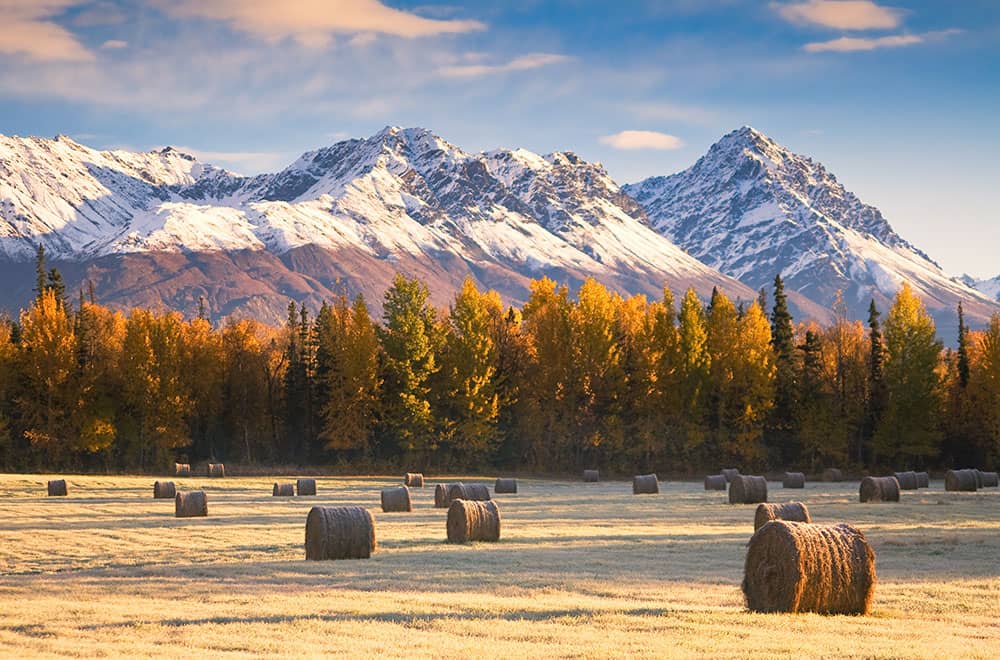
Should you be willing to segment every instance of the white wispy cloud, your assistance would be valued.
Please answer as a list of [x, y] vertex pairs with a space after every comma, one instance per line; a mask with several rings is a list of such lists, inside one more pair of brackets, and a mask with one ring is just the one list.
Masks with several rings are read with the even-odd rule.
[[128, 42], [121, 40], [106, 40], [101, 46], [102, 49], [107, 50], [122, 49], [128, 47]]
[[441, 76], [453, 78], [465, 78], [480, 77], [505, 73], [509, 72], [536, 69], [550, 65], [564, 63], [574, 59], [565, 55], [549, 53], [533, 53], [514, 58], [505, 63], [492, 65], [486, 64], [462, 64], [439, 67], [438, 72]]
[[885, 48], [896, 48], [920, 44], [930, 41], [944, 38], [960, 32], [960, 30], [951, 29], [917, 34], [910, 34], [890, 35], [879, 37], [842, 37], [827, 41], [807, 43], [803, 46], [803, 50], [810, 53], [831, 52], [862, 52]]
[[293, 161], [296, 155], [288, 152], [266, 152], [218, 151], [201, 149], [187, 146], [175, 146], [174, 148], [182, 152], [193, 155], [200, 161], [222, 167], [231, 171], [242, 174], [253, 174], [278, 171]]
[[898, 9], [879, 5], [869, 0], [809, 0], [805, 2], [785, 3], [773, 2], [769, 5], [784, 19], [795, 24], [810, 24], [830, 28], [846, 30], [884, 30], [897, 28], [902, 22], [903, 12]]
[[641, 119], [659, 122], [680, 122], [689, 124], [702, 125], [711, 124], [717, 120], [717, 112], [700, 106], [687, 105], [668, 102], [647, 102], [628, 105], [628, 110], [637, 117]]
[[34, 61], [92, 61], [94, 56], [73, 34], [51, 19], [57, 17], [71, 7], [78, 4], [79, 0], [0, 0], [0, 54], [20, 55]]
[[684, 143], [680, 138], [669, 134], [654, 131], [640, 130], [627, 130], [614, 134], [600, 137], [599, 141], [604, 144], [620, 150], [671, 150], [681, 148]]

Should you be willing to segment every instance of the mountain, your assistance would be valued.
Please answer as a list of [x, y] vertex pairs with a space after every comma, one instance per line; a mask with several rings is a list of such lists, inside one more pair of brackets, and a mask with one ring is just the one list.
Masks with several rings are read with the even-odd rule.
[[959, 279], [965, 284], [977, 290], [988, 297], [995, 300], [1000, 301], [1000, 275], [993, 278], [985, 279], [977, 279], [967, 275], [962, 275]]
[[242, 178], [171, 148], [143, 153], [93, 150], [63, 136], [53, 139], [0, 137], [0, 276], [15, 284], [0, 292], [0, 304], [13, 309], [29, 300], [34, 256], [39, 242], [73, 287], [92, 281], [99, 300], [118, 307], [163, 305], [192, 315], [203, 297], [213, 317], [249, 315], [275, 322], [283, 319], [289, 298], [315, 305], [340, 291], [363, 294], [375, 308], [398, 270], [426, 281], [437, 304], [447, 304], [465, 276], [473, 276], [481, 286], [495, 288], [510, 302], [524, 302], [529, 280], [545, 275], [575, 287], [590, 275], [617, 291], [660, 296], [666, 283], [678, 292], [691, 285], [705, 298], [716, 285], [735, 298], [751, 300], [754, 291], [696, 260], [652, 228], [644, 210], [618, 187], [601, 165], [589, 163], [569, 151], [541, 156], [522, 149], [469, 154], [426, 130], [389, 127], [367, 139], [345, 141], [304, 155], [281, 172]]
[[643, 206], [655, 228], [698, 259], [754, 288], [771, 287], [776, 274], [781, 273], [788, 289], [799, 293], [817, 304], [830, 309], [839, 289], [853, 317], [866, 318], [869, 301], [873, 298], [884, 313], [902, 282], [909, 282], [939, 322], [939, 329], [945, 337], [956, 327], [955, 310], [961, 300], [971, 322], [982, 324], [998, 307], [981, 293], [963, 282], [950, 277], [926, 254], [899, 236], [876, 208], [863, 203], [818, 162], [793, 153], [760, 132], [747, 126], [723, 136], [691, 168], [669, 176], [657, 176], [622, 188]]

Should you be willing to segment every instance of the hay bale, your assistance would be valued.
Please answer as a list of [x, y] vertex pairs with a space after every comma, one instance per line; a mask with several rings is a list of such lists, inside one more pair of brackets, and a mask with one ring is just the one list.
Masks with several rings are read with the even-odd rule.
[[764, 476], [755, 476], [735, 475], [729, 486], [729, 504], [749, 504], [767, 502], [767, 482]]
[[859, 498], [861, 503], [872, 502], [898, 502], [900, 499], [900, 488], [899, 483], [895, 476], [877, 477], [868, 476], [861, 480], [859, 491]]
[[205, 491], [192, 491], [188, 492], [177, 492], [175, 498], [175, 517], [203, 517], [207, 516], [207, 497]]
[[57, 480], [49, 480], [47, 483], [47, 492], [48, 496], [67, 496], [68, 493], [66, 480], [62, 479]]
[[640, 475], [634, 476], [632, 486], [633, 494], [655, 494], [659, 493], [659, 483], [657, 475], [652, 474]]
[[899, 483], [900, 490], [917, 490], [919, 487], [917, 473], [912, 471], [908, 471], [904, 472], [896, 472], [894, 475]]
[[918, 489], [921, 488], [929, 488], [929, 472], [916, 472], [917, 484]]
[[734, 477], [741, 475], [737, 468], [723, 468], [720, 472], [726, 479], [727, 483], [731, 483]]
[[980, 478], [979, 482], [981, 487], [1000, 487], [1000, 475], [996, 472], [983, 472], [977, 470]]
[[412, 512], [412, 506], [408, 487], [404, 486], [399, 486], [381, 490], [381, 504], [383, 512]]
[[436, 484], [434, 496], [435, 500], [434, 508], [448, 508], [448, 493], [449, 485], [445, 484]]
[[303, 478], [296, 481], [296, 491], [298, 496], [315, 496], [317, 493], [316, 480], [311, 478]]
[[491, 499], [491, 495], [488, 487], [482, 484], [465, 484], [458, 482], [449, 485], [447, 489], [445, 506], [448, 507], [454, 500], [458, 499], [474, 501], [485, 501]]
[[225, 477], [225, 468], [224, 464], [220, 463], [208, 463], [208, 476], [214, 478], [220, 478]]
[[344, 506], [340, 507], [313, 507], [307, 516], [305, 536], [306, 560], [325, 560], [369, 558], [376, 548], [376, 540], [373, 516], [366, 509], [357, 506]]
[[812, 522], [806, 504], [798, 502], [789, 502], [791, 503], [775, 504], [763, 503], [759, 504], [755, 513], [754, 526], [755, 531], [768, 522], [775, 520], [780, 520], [810, 523]]
[[460, 499], [452, 501], [448, 509], [447, 522], [447, 540], [452, 543], [464, 543], [474, 541], [497, 542], [500, 537], [500, 528], [501, 522], [499, 509], [494, 501], [470, 501]]
[[828, 468], [823, 471], [822, 477], [824, 482], [840, 482], [844, 481], [844, 477], [843, 473], [840, 469], [834, 468]]
[[805, 485], [805, 477], [804, 473], [798, 472], [785, 472], [782, 482], [782, 488], [791, 488], [802, 489]]
[[497, 478], [494, 487], [494, 492], [498, 494], [516, 494], [518, 490], [517, 480], [512, 478]]
[[191, 477], [191, 468], [190, 464], [184, 463], [175, 463], [175, 476], [184, 477]]
[[749, 542], [742, 588], [748, 609], [757, 612], [813, 612], [823, 614], [869, 614], [876, 580], [875, 554], [861, 531], [848, 524], [822, 525], [779, 520], [769, 522], [757, 530]]
[[286, 483], [274, 483], [273, 487], [272, 496], [279, 497], [293, 497], [295, 494], [295, 484], [290, 482]]
[[583, 470], [583, 481], [587, 483], [594, 483], [599, 482], [599, 471], [595, 469], [589, 470]]
[[948, 470], [945, 474], [945, 487], [946, 491], [960, 491], [975, 492], [978, 488], [977, 484], [978, 480], [975, 471], [970, 469], [962, 470]]
[[153, 495], [154, 499], [173, 499], [176, 495], [176, 488], [174, 482], [168, 481], [154, 481], [154, 493]]
[[404, 473], [404, 485], [408, 487], [424, 487], [424, 478], [422, 473]]
[[704, 480], [704, 487], [706, 491], [711, 490], [725, 491], [727, 487], [727, 481], [725, 475], [720, 474], [718, 475], [707, 475]]

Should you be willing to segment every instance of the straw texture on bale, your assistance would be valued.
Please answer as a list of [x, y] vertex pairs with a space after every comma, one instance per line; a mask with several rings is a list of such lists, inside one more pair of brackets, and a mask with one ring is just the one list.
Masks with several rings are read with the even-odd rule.
[[311, 478], [304, 478], [302, 479], [297, 479], [296, 486], [296, 491], [298, 496], [315, 496], [317, 493], [316, 480]]
[[57, 480], [51, 480], [47, 482], [47, 490], [48, 496], [67, 496], [67, 485], [65, 479], [61, 479]]
[[448, 493], [449, 485], [445, 484], [436, 484], [434, 493], [435, 503], [435, 508], [448, 508]]
[[875, 555], [861, 531], [847, 524], [821, 525], [778, 520], [769, 522], [757, 530], [749, 542], [742, 587], [748, 609], [757, 612], [813, 612], [823, 614], [869, 614], [876, 580]]
[[657, 475], [652, 474], [640, 475], [634, 476], [632, 486], [633, 494], [655, 494], [659, 493], [659, 483]]
[[404, 486], [393, 487], [381, 490], [381, 506], [383, 512], [412, 512], [412, 506], [408, 487]]
[[781, 504], [771, 503], [762, 503], [758, 505], [755, 515], [754, 524], [755, 531], [771, 520], [780, 520], [811, 523], [812, 521], [805, 503], [795, 502]]
[[366, 509], [356, 506], [344, 506], [340, 507], [313, 507], [307, 516], [305, 538], [306, 560], [362, 559], [370, 557], [376, 548], [376, 537], [373, 517]]
[[175, 476], [191, 477], [191, 468], [190, 464], [182, 463], [175, 463]]
[[188, 492], [177, 492], [175, 498], [175, 517], [203, 517], [207, 516], [207, 497], [205, 491], [192, 491]]
[[171, 499], [176, 497], [176, 488], [174, 482], [168, 481], [154, 481], [154, 493], [153, 495], [154, 499]]
[[904, 472], [896, 472], [894, 475], [899, 483], [900, 489], [903, 490], [915, 490], [919, 488], [917, 473], [912, 471], [908, 471]]
[[974, 470], [968, 469], [962, 470], [948, 470], [945, 474], [945, 487], [946, 491], [964, 491], [973, 492], [977, 490], [977, 476]]
[[290, 483], [274, 483], [272, 495], [276, 497], [292, 497], [295, 493], [295, 484], [288, 482]]
[[804, 473], [798, 472], [785, 472], [782, 482], [782, 488], [805, 488], [805, 477]]
[[715, 490], [724, 491], [727, 487], [726, 477], [721, 474], [717, 475], [707, 475], [704, 480], [704, 486], [705, 490]]
[[980, 487], [996, 487], [1000, 486], [1000, 475], [996, 472], [985, 472], [979, 471], [980, 481]]
[[583, 481], [589, 483], [594, 483], [599, 482], [599, 471], [595, 469], [596, 470], [583, 470]]
[[895, 476], [877, 477], [869, 476], [862, 478], [859, 489], [859, 498], [861, 503], [870, 502], [898, 502], [900, 499], [900, 488], [899, 483]]
[[823, 471], [822, 477], [824, 482], [842, 482], [844, 478], [843, 472], [837, 468], [828, 468]]
[[493, 501], [470, 501], [459, 499], [452, 501], [448, 509], [447, 522], [447, 540], [452, 543], [463, 543], [476, 541], [496, 542], [500, 537], [500, 514], [497, 504]]
[[733, 478], [740, 475], [738, 468], [723, 468], [720, 472], [726, 479], [728, 483], [732, 482]]
[[767, 480], [762, 476], [753, 476], [737, 475], [733, 479], [729, 486], [729, 504], [744, 504], [761, 503], [767, 501]]
[[408, 487], [424, 487], [424, 478], [422, 473], [406, 473], [404, 476], [404, 485]]
[[484, 501], [492, 499], [488, 486], [481, 484], [465, 484], [458, 482], [449, 485], [446, 496], [446, 502], [445, 507], [450, 506], [451, 502], [457, 499], [479, 501]]
[[918, 484], [918, 488], [929, 488], [929, 474], [926, 472], [915, 472]]
[[211, 477], [219, 477], [217, 478], [225, 477], [225, 468], [224, 464], [220, 463], [208, 463], [208, 476]]
[[517, 480], [512, 478], [497, 478], [494, 487], [494, 492], [498, 494], [516, 494], [518, 490]]

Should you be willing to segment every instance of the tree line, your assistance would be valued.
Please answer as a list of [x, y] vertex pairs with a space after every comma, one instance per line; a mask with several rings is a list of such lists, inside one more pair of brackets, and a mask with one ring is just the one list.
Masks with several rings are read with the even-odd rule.
[[564, 473], [595, 466], [613, 472], [653, 471], [694, 474], [732, 464], [748, 470], [793, 469], [815, 471], [827, 466], [875, 469], [997, 465], [1000, 454], [1000, 313], [984, 331], [969, 331], [960, 313], [957, 349], [946, 349], [936, 338], [935, 324], [909, 286], [903, 285], [883, 320], [873, 301], [867, 324], [847, 319], [846, 306], [838, 300], [833, 324], [796, 323], [789, 313], [780, 275], [771, 296], [738, 305], [717, 289], [706, 305], [691, 288], [677, 301], [668, 287], [658, 300], [615, 294], [593, 279], [582, 283], [576, 295], [546, 277], [532, 282], [523, 308], [505, 307], [496, 291], [481, 291], [468, 279], [445, 311], [433, 307], [425, 284], [398, 274], [384, 296], [382, 319], [374, 320], [362, 296], [331, 299], [314, 315], [292, 301], [284, 327], [271, 327], [250, 319], [230, 320], [215, 328], [202, 314], [190, 321], [173, 312], [134, 309], [126, 314], [97, 304], [92, 292], [71, 303], [57, 270], [47, 270], [40, 250], [35, 302], [16, 319], [0, 320], [0, 465], [6, 470], [76, 470], [157, 471], [177, 460], [337, 466], [345, 470], [410, 467], [429, 470], [498, 469]]

